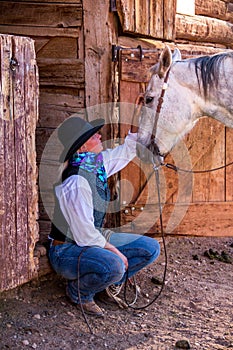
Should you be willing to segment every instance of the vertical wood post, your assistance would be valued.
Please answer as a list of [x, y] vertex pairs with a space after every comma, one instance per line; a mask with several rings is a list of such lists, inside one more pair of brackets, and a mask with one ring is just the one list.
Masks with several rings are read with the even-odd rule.
[[23, 37], [16, 37], [9, 35], [0, 35], [0, 72], [1, 76], [0, 93], [0, 266], [0, 291], [10, 289], [30, 280], [38, 274], [37, 267], [38, 263], [33, 256], [35, 244], [38, 239], [37, 217], [38, 213], [37, 175], [35, 141], [35, 130], [38, 117], [38, 74], [35, 57], [34, 40]]

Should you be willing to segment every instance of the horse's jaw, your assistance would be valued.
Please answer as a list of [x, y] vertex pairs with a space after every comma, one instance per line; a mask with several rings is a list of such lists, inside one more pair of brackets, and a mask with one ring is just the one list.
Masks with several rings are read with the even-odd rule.
[[145, 163], [150, 163], [156, 165], [154, 166], [159, 166], [164, 163], [163, 162], [164, 158], [160, 155], [159, 150], [156, 144], [152, 143], [151, 143], [147, 146], [143, 145], [142, 143], [138, 142], [137, 145], [137, 155], [140, 160]]

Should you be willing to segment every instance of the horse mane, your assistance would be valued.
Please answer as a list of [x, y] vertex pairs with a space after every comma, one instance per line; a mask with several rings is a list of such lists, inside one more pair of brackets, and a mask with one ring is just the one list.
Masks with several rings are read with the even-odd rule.
[[198, 80], [199, 88], [200, 88], [202, 82], [202, 84], [205, 98], [206, 98], [208, 93], [212, 88], [217, 87], [219, 81], [220, 67], [222, 61], [229, 57], [233, 59], [233, 52], [231, 51], [232, 52], [227, 52], [213, 55], [209, 56], [202, 56], [191, 60], [194, 62], [195, 68], [195, 72]]

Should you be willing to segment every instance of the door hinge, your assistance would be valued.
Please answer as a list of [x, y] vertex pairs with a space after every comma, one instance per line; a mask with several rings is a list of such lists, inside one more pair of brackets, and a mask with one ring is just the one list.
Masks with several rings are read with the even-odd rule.
[[117, 62], [119, 57], [119, 51], [121, 48], [121, 47], [116, 45], [112, 45], [112, 62]]

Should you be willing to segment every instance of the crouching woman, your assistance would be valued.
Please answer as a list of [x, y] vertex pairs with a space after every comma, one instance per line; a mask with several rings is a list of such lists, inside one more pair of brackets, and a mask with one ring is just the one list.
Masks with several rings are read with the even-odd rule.
[[160, 245], [155, 239], [141, 235], [125, 233], [118, 233], [103, 229], [103, 223], [110, 197], [107, 179], [125, 167], [136, 155], [136, 148], [137, 134], [132, 126], [123, 144], [113, 149], [103, 150], [101, 135], [97, 132], [104, 126], [104, 119], [98, 119], [90, 123], [75, 115], [64, 121], [58, 129], [58, 136], [64, 148], [59, 161], [65, 165], [61, 180], [55, 187], [55, 205], [54, 216], [50, 236], [51, 243], [49, 253], [50, 261], [55, 271], [67, 280], [67, 288], [66, 292], [71, 301], [88, 314], [96, 316], [104, 316], [103, 310], [93, 301], [96, 295], [112, 285], [120, 285], [129, 277], [134, 275], [143, 268], [156, 260], [160, 252]]

